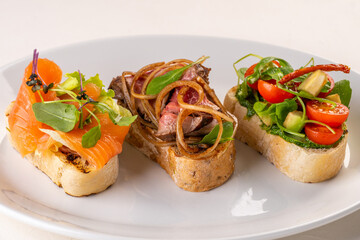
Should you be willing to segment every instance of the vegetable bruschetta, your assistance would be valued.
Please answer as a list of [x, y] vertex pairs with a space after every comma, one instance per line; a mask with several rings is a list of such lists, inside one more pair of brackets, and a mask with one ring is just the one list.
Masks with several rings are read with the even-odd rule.
[[[294, 180], [305, 182], [319, 182], [334, 177], [339, 171], [344, 161], [348, 132], [345, 122], [349, 114], [348, 106], [351, 98], [351, 88], [348, 80], [342, 80], [335, 83], [332, 77], [326, 72], [335, 71], [341, 71], [349, 74], [350, 68], [341, 64], [314, 65], [314, 59], [310, 60], [308, 64], [295, 71], [286, 60], [274, 57], [263, 58], [250, 53], [233, 64], [239, 79], [238, 85], [232, 88], [226, 95], [224, 104], [226, 108], [238, 118], [239, 126], [236, 134], [236, 138], [247, 144], [262, 154], [282, 172]], [[250, 56], [259, 58], [258, 62], [249, 67], [237, 68], [237, 63]]]

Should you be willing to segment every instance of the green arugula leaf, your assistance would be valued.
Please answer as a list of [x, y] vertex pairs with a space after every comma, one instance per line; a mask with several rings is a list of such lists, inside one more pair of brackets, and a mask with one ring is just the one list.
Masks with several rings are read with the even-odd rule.
[[190, 64], [181, 68], [170, 71], [163, 75], [157, 77], [152, 80], [148, 85], [146, 90], [146, 94], [151, 95], [155, 95], [159, 93], [163, 88], [172, 83], [180, 79], [180, 78], [186, 69], [187, 70], [190, 66]]
[[208, 58], [209, 57], [202, 57], [196, 61], [181, 68], [170, 71], [163, 75], [156, 77], [153, 79], [151, 81], [148, 85], [146, 89], [146, 94], [149, 95], [155, 95], [159, 93], [163, 88], [172, 83], [180, 79], [184, 72], [186, 70], [192, 66], [201, 62], [202, 62]]
[[280, 67], [282, 68], [276, 67], [272, 67], [274, 68], [269, 68], [269, 69], [261, 73], [260, 78], [260, 79], [264, 80], [268, 80], [273, 79], [280, 81], [283, 77], [284, 76], [292, 72], [293, 71], [292, 67]]
[[79, 119], [79, 112], [73, 104], [67, 104], [59, 102], [52, 102], [48, 103], [44, 102], [40, 102], [38, 103], [34, 103], [32, 106], [33, 111], [37, 120], [38, 121], [46, 124], [57, 130], [64, 132], [69, 132], [75, 127], [76, 123]]
[[341, 101], [342, 104], [348, 107], [350, 103], [352, 92], [352, 90], [350, 86], [350, 81], [348, 80], [343, 80], [336, 82], [334, 87], [330, 94], [339, 94]]
[[[286, 61], [282, 59], [274, 57], [267, 57], [262, 59], [261, 59], [254, 69], [254, 73], [246, 78], [246, 81], [250, 82], [252, 84], [256, 82], [257, 80], [261, 78], [261, 79], [265, 78], [270, 79], [271, 75], [275, 77], [277, 77], [273, 79], [282, 78], [280, 76], [294, 71], [291, 65]], [[273, 61], [277, 61], [280, 65], [281, 66], [279, 70], [276, 70], [277, 66], [273, 62]], [[270, 70], [274, 68], [276, 69], [272, 70]]]
[[[223, 132], [221, 138], [220, 143], [223, 143], [230, 140], [233, 140], [232, 136], [233, 134], [233, 124], [230, 122], [223, 122]], [[198, 143], [214, 145], [215, 142], [217, 138], [219, 131], [219, 125], [216, 125], [209, 134], [205, 135], [201, 141]]]
[[82, 147], [86, 148], [90, 148], [95, 146], [97, 142], [101, 137], [101, 132], [100, 125], [98, 125], [92, 128], [82, 136]]

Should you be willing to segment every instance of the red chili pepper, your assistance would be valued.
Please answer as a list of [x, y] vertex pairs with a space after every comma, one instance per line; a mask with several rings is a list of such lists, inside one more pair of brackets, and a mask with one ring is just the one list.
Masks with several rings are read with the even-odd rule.
[[280, 84], [284, 84], [296, 78], [308, 73], [313, 72], [317, 70], [330, 71], [341, 71], [345, 73], [349, 73], [350, 72], [350, 68], [348, 66], [340, 64], [329, 64], [325, 65], [315, 65], [317, 66], [308, 67], [296, 70], [295, 71], [284, 76], [279, 82]]

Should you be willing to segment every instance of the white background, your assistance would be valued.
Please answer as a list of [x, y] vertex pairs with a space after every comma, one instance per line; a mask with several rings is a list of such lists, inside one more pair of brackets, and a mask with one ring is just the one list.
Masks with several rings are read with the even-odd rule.
[[[155, 34], [177, 34], [226, 37], [251, 40], [282, 46], [306, 52], [326, 58], [333, 61], [351, 66], [352, 70], [360, 72], [360, 62], [358, 58], [360, 54], [360, 1], [352, 0], [304, 0], [300, 1], [276, 0], [239, 1], [233, 0], [211, 0], [207, 1], [183, 0], [172, 1], [168, 0], [142, 0], [124, 1], [106, 0], [102, 1], [88, 0], [64, 0], [60, 1], [32, 0], [26, 1], [0, 0], [0, 66], [4, 65], [23, 57], [31, 55], [33, 49], [37, 47], [41, 51], [68, 44], [101, 38]], [[305, 239], [360, 239], [360, 210], [340, 220], [322, 227], [286, 238], [298, 240]], [[0, 239], [70, 240], [70, 238], [43, 231], [12, 219], [0, 213]]]

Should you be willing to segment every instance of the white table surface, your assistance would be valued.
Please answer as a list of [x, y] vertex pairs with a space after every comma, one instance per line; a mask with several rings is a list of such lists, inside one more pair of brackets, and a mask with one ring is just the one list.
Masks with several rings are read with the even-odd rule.
[[[218, 1], [212, 0], [206, 1], [184, 0], [180, 1], [162, 0], [142, 0], [124, 1], [106, 0], [102, 1], [88, 0], [65, 0], [57, 1], [35, 0], [0, 0], [0, 66], [4, 65], [30, 54], [35, 47], [41, 51], [67, 44], [102, 38], [136, 35], [157, 34], [177, 34], [228, 37], [232, 38], [252, 40], [283, 46], [317, 55], [333, 61], [351, 66], [353, 70], [360, 72], [360, 1], [354, 0], [310, 0], [304, 1], [272, 0], [242, 1], [230, 0]], [[296, 240], [307, 239], [313, 240], [328, 239], [360, 239], [360, 210], [339, 220], [321, 227], [283, 239], [292, 239]], [[0, 213], [0, 239], [68, 240], [73, 238], [66, 237], [34, 228]]]

